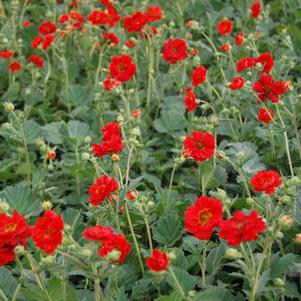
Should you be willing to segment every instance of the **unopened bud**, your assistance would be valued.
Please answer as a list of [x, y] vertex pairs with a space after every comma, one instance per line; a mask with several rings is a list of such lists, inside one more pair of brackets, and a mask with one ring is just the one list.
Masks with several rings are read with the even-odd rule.
[[9, 204], [4, 200], [0, 200], [0, 213], [2, 213], [7, 214], [7, 213], [9, 209]]
[[276, 287], [280, 288], [284, 287], [284, 283], [283, 279], [279, 278], [275, 278], [273, 282]]
[[279, 223], [282, 227], [286, 228], [290, 228], [292, 225], [294, 221], [292, 216], [288, 215], [284, 215], [279, 218]]
[[44, 202], [43, 200], [42, 207], [43, 212], [44, 211], [51, 210], [53, 205], [52, 204], [50, 201], [46, 200]]
[[26, 251], [24, 247], [25, 246], [19, 245], [14, 249], [15, 254], [18, 256], [24, 256], [26, 253]]
[[170, 262], [174, 262], [175, 261], [177, 256], [176, 255], [174, 252], [169, 252], [167, 255], [169, 263]]
[[80, 254], [84, 257], [87, 257], [88, 258], [92, 256], [92, 251], [89, 249], [85, 249], [87, 248], [83, 249], [82, 249]]
[[55, 260], [53, 256], [47, 256], [43, 258], [42, 257], [41, 262], [45, 265], [51, 265], [55, 263]]
[[131, 134], [134, 136], [140, 136], [141, 134], [139, 127], [136, 127], [131, 130]]
[[287, 181], [286, 182], [285, 184], [288, 186], [297, 186], [301, 184], [301, 179], [299, 177], [295, 176], [293, 177]]
[[225, 257], [228, 259], [233, 260], [239, 259], [243, 256], [242, 255], [237, 249], [233, 248], [228, 248], [225, 253]]
[[82, 160], [87, 161], [90, 159], [90, 154], [85, 152], [81, 154], [81, 156]]
[[301, 233], [297, 233], [299, 234], [296, 234], [294, 239], [295, 243], [300, 244], [301, 244]]
[[110, 252], [105, 258], [110, 261], [114, 261], [113, 262], [118, 260], [120, 258], [121, 252], [117, 250], [114, 250]]
[[118, 154], [114, 154], [114, 152], [111, 156], [112, 161], [116, 162], [119, 161], [119, 155]]
[[212, 117], [211, 115], [210, 122], [211, 124], [215, 126], [218, 125], [219, 122], [219, 118], [217, 116], [213, 115]]
[[84, 143], [86, 144], [90, 144], [92, 142], [92, 138], [90, 136], [86, 136], [84, 139]]
[[4, 104], [4, 108], [5, 112], [9, 112], [7, 113], [14, 111], [14, 104], [10, 102], [5, 102]]

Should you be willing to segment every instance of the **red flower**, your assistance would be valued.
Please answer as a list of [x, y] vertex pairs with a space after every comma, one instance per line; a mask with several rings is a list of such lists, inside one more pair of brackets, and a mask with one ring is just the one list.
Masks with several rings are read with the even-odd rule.
[[14, 52], [6, 49], [4, 50], [0, 53], [2, 59], [5, 60], [12, 58], [14, 54]]
[[108, 227], [104, 227], [100, 225], [96, 225], [98, 226], [90, 227], [86, 228], [83, 233], [82, 236], [89, 240], [97, 241], [101, 241], [107, 239], [114, 233], [112, 229]]
[[269, 52], [265, 53], [261, 53], [257, 59], [256, 60], [256, 64], [259, 63], [261, 63], [263, 66], [262, 72], [265, 73], [269, 73], [272, 69], [274, 65], [274, 62], [273, 58]]
[[270, 99], [271, 101], [275, 103], [279, 101], [279, 95], [281, 95], [285, 94], [285, 93], [288, 88], [285, 81], [284, 82], [280, 81], [274, 81], [274, 80], [272, 76], [267, 74], [262, 74], [259, 79], [259, 81], [255, 82], [253, 86], [253, 90], [256, 92], [258, 97], [260, 101], [265, 101], [266, 99]]
[[136, 66], [133, 62], [132, 58], [128, 55], [124, 54], [120, 56], [115, 56], [112, 58], [110, 66], [109, 65], [110, 73], [111, 77], [121, 82], [125, 82], [130, 80], [136, 74], [136, 70], [137, 70]]
[[243, 58], [237, 62], [236, 68], [236, 72], [241, 72], [247, 69], [254, 67], [256, 63], [255, 59], [251, 57], [246, 57], [244, 58]]
[[162, 54], [164, 60], [169, 62], [172, 64], [176, 64], [179, 62], [178, 61], [186, 59], [188, 56], [187, 50], [188, 48], [186, 41], [179, 39], [170, 39], [164, 43]]
[[113, 251], [117, 251], [120, 252], [119, 258], [112, 260], [115, 263], [120, 263], [124, 261], [127, 254], [129, 254], [131, 250], [131, 246], [130, 245], [123, 234], [114, 234], [109, 237], [109, 239], [102, 240], [102, 245], [98, 252], [99, 256], [103, 258]]
[[32, 231], [32, 238], [36, 246], [41, 249], [47, 254], [49, 255], [55, 252], [56, 248], [62, 244], [64, 223], [61, 215], [56, 215], [54, 211], [48, 210], [44, 212], [43, 216], [39, 218], [36, 222]]
[[148, 22], [152, 22], [151, 23], [161, 20], [163, 16], [163, 14], [162, 10], [160, 6], [149, 6], [146, 13], [147, 18]]
[[126, 195], [127, 199], [131, 201], [133, 201], [138, 195], [138, 191], [136, 190], [130, 190], [132, 191], [128, 191]]
[[106, 44], [118, 45], [119, 41], [118, 37], [113, 33], [111, 32], [104, 32], [103, 37], [103, 39], [108, 43]]
[[31, 26], [32, 24], [30, 21], [26, 20], [25, 19], [22, 23], [23, 28], [27, 28]]
[[194, 131], [191, 136], [186, 137], [184, 141], [184, 149], [189, 152], [190, 156], [193, 159], [198, 162], [202, 162], [212, 157], [214, 153], [215, 147], [215, 143], [213, 135], [209, 133], [200, 132]]
[[96, 157], [101, 157], [109, 153], [117, 153], [121, 151], [122, 151], [123, 147], [122, 138], [120, 132], [120, 127], [118, 123], [114, 122], [110, 122], [110, 123], [103, 127], [102, 131], [103, 135], [102, 143], [100, 144], [93, 144], [93, 151]]
[[90, 198], [89, 199], [92, 205], [95, 206], [99, 205], [102, 202], [106, 199], [110, 197], [112, 193], [116, 191], [119, 187], [118, 183], [115, 180], [115, 179], [105, 175], [97, 179], [95, 183], [90, 186], [89, 191]]
[[126, 41], [125, 45], [129, 48], [132, 48], [136, 46], [136, 42], [131, 38], [128, 38]]
[[228, 20], [221, 20], [217, 25], [217, 27], [216, 27], [218, 31], [221, 35], [227, 35], [231, 34], [233, 29], [233, 25], [232, 21]]
[[107, 19], [106, 24], [110, 27], [114, 27], [118, 23], [120, 19], [120, 15], [118, 13], [115, 8], [111, 7], [107, 7]]
[[140, 118], [141, 116], [141, 110], [139, 109], [135, 109], [131, 112], [131, 116], [135, 118]]
[[71, 11], [70, 13], [66, 14], [63, 15], [59, 17], [58, 21], [60, 24], [64, 24], [68, 22], [69, 20], [69, 25], [71, 26], [71, 30], [74, 31], [82, 26], [85, 18], [80, 13], [75, 11]]
[[103, 5], [108, 8], [112, 8], [113, 6], [111, 2], [109, 1], [111, 0], [99, 0], [99, 2]]
[[236, 211], [232, 217], [226, 221], [222, 221], [219, 225], [220, 230], [219, 237], [227, 240], [227, 244], [230, 246], [236, 246], [243, 242], [253, 241], [258, 239], [258, 234], [262, 232], [266, 229], [266, 225], [262, 218], [257, 215], [259, 214], [255, 211], [252, 211], [248, 217], [241, 211]]
[[230, 42], [229, 44], [228, 42], [223, 44], [222, 44], [219, 49], [220, 49], [220, 51], [224, 52], [228, 52], [231, 48]]
[[160, 272], [168, 269], [169, 264], [167, 254], [157, 249], [155, 249], [152, 251], [152, 255], [146, 258], [146, 264], [149, 269], [154, 272]]
[[200, 65], [200, 66], [193, 70], [191, 74], [191, 81], [193, 86], [195, 86], [203, 84], [206, 79], [207, 71], [207, 70], [204, 66]]
[[214, 230], [214, 227], [218, 226], [219, 222], [221, 222], [223, 216], [223, 212], [222, 205], [221, 201], [217, 199], [204, 196], [197, 199], [194, 205], [187, 208], [184, 215], [184, 221], [186, 230], [190, 233], [194, 235], [197, 239], [204, 240], [209, 240]]
[[190, 54], [192, 55], [190, 56], [195, 56], [199, 54], [199, 51], [196, 49], [191, 49]]
[[44, 42], [42, 46], [42, 48], [45, 52], [47, 50], [55, 39], [55, 36], [51, 34], [47, 35], [46, 34]]
[[259, 17], [261, 9], [261, 5], [260, 1], [255, 1], [251, 6], [251, 17], [255, 18], [256, 20]]
[[232, 90], [238, 90], [242, 89], [245, 83], [245, 81], [244, 77], [235, 77], [230, 84], [229, 87]]
[[197, 102], [196, 95], [191, 91], [193, 90], [188, 90], [186, 93], [184, 100], [184, 103], [188, 112], [191, 112], [196, 110], [197, 108]]
[[27, 223], [26, 219], [22, 216], [18, 214], [19, 213], [14, 209], [12, 216], [2, 213], [0, 213], [0, 266], [10, 262], [15, 259], [14, 249], [17, 245], [21, 245], [25, 247], [27, 239], [31, 236], [31, 230]]
[[38, 32], [43, 35], [46, 35], [51, 34], [55, 32], [57, 28], [56, 25], [49, 21], [47, 21], [43, 23], [39, 26]]
[[88, 17], [88, 19], [92, 25], [105, 25], [107, 21], [107, 15], [104, 11], [98, 10], [93, 10]]
[[260, 108], [258, 115], [258, 120], [264, 123], [264, 124], [268, 124], [273, 120], [275, 116], [273, 112], [271, 110], [263, 108]]
[[54, 160], [56, 158], [56, 154], [55, 150], [50, 150], [47, 152], [47, 156], [48, 160]]
[[127, 16], [123, 18], [123, 26], [128, 33], [136, 32], [140, 32], [147, 23], [148, 19], [148, 16], [140, 11], [136, 11], [133, 15]]
[[118, 81], [110, 77], [107, 78], [107, 79], [102, 82], [105, 91], [111, 91], [112, 89], [121, 85], [121, 82]]
[[22, 64], [21, 64], [17, 61], [12, 61], [9, 65], [9, 69], [11, 73], [17, 73], [21, 71], [22, 69]]
[[266, 171], [261, 171], [251, 178], [250, 182], [255, 192], [263, 192], [266, 194], [273, 194], [278, 186], [282, 184], [282, 179], [279, 174], [276, 171], [270, 170]]
[[32, 40], [31, 45], [33, 49], [34, 49], [38, 48], [40, 44], [44, 41], [44, 37], [40, 36], [37, 36]]
[[29, 56], [27, 61], [30, 63], [30, 62], [34, 64], [39, 68], [44, 68], [44, 62], [41, 56], [37, 55], [31, 55]]
[[241, 32], [234, 37], [235, 41], [235, 45], [238, 46], [239, 46], [243, 45], [244, 41], [244, 36], [243, 32]]

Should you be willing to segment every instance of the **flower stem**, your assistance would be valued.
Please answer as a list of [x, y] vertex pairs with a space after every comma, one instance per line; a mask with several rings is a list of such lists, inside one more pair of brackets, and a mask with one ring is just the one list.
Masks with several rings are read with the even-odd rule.
[[178, 164], [176, 162], [173, 167], [173, 169], [171, 174], [169, 186], [167, 194], [167, 203], [169, 200], [171, 191], [173, 183], [175, 172]]
[[173, 279], [179, 293], [182, 297], [184, 301], [186, 298], [185, 293], [182, 287], [178, 281], [178, 280], [172, 269], [173, 268], [169, 268], [169, 270], [170, 274]]
[[147, 215], [144, 215], [144, 219], [146, 227], [148, 239], [149, 240], [149, 244], [151, 252], [153, 251], [152, 238], [151, 231]]
[[201, 268], [202, 282], [202, 288], [205, 289], [206, 287], [206, 252], [207, 254], [206, 249], [206, 244], [205, 244], [202, 254]]
[[106, 299], [104, 299], [100, 285], [100, 280], [97, 274], [98, 274], [96, 264], [94, 264], [93, 263], [92, 268], [94, 275], [95, 278], [94, 279], [95, 298], [95, 301], [103, 301]]

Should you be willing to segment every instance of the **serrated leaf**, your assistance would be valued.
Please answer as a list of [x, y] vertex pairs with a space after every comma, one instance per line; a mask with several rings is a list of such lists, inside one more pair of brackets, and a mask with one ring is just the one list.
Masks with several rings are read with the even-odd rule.
[[168, 213], [160, 218], [153, 228], [153, 239], [157, 242], [161, 244], [171, 246], [180, 238], [181, 228], [180, 229], [181, 224], [178, 215], [175, 213]]
[[47, 290], [52, 300], [61, 301], [79, 301], [79, 300], [76, 294], [76, 291], [66, 283], [66, 294], [64, 297], [62, 287], [62, 281], [58, 279], [54, 278], [53, 278], [48, 281], [48, 288]]
[[0, 191], [0, 197], [1, 199], [5, 199], [10, 206], [11, 210], [15, 209], [17, 210], [19, 214], [24, 215], [31, 214], [39, 210], [40, 206], [39, 200], [37, 198], [33, 193], [29, 187], [22, 183], [13, 186], [9, 186], [5, 188], [1, 193]]
[[26, 139], [27, 144], [31, 144], [33, 143], [40, 137], [41, 133], [41, 128], [39, 124], [33, 120], [28, 120], [24, 122], [24, 135]]
[[11, 272], [7, 269], [3, 267], [1, 267], [0, 270], [0, 288], [4, 293], [7, 297], [10, 296], [12, 296], [15, 290], [17, 285], [17, 281], [16, 280], [13, 276]]
[[48, 142], [54, 144], [59, 144], [63, 143], [63, 141], [60, 130], [61, 132], [62, 123], [60, 122], [55, 122], [45, 125], [42, 129], [42, 137]]
[[276, 278], [274, 277], [279, 277], [281, 276], [288, 271], [289, 268], [293, 266], [297, 259], [297, 255], [293, 254], [287, 254], [282, 257], [278, 258], [280, 257], [276, 254], [272, 256], [270, 268], [271, 272], [271, 277]]
[[[194, 289], [197, 284], [198, 284], [200, 280], [199, 277], [198, 277], [191, 275], [186, 271], [177, 267], [172, 267], [172, 269], [174, 273], [177, 280], [181, 286], [184, 291], [184, 292], [188, 293], [189, 291]], [[174, 280], [169, 274], [168, 279], [168, 281], [171, 286], [176, 290], [177, 290], [177, 288], [175, 284]]]

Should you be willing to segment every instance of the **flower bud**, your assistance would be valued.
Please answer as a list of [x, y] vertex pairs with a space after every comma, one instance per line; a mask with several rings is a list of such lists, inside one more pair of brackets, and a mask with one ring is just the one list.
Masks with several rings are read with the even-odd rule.
[[43, 212], [44, 211], [51, 210], [53, 206], [51, 202], [47, 200], [45, 200], [44, 202], [43, 200], [42, 207]]
[[53, 164], [49, 164], [47, 168], [49, 172], [50, 171], [53, 171], [54, 169], [54, 165]]
[[74, 243], [73, 242], [68, 236], [64, 236], [63, 239], [62, 244], [66, 246], [70, 246]]
[[136, 109], [131, 112], [131, 116], [135, 118], [140, 118], [141, 114], [141, 110], [140, 109]]
[[86, 136], [84, 139], [84, 143], [86, 144], [90, 144], [92, 142], [92, 138], [90, 136]]
[[279, 202], [282, 204], [288, 204], [291, 200], [291, 198], [290, 197], [285, 195], [286, 196], [283, 196], [279, 198]]
[[88, 161], [90, 158], [90, 154], [86, 152], [85, 152], [81, 154], [81, 157], [83, 161]]
[[26, 253], [26, 251], [24, 247], [25, 246], [19, 245], [14, 249], [15, 254], [18, 256], [24, 256]]
[[273, 282], [276, 287], [280, 288], [284, 287], [284, 283], [283, 279], [279, 278], [275, 278]]
[[170, 252], [167, 254], [168, 260], [170, 263], [171, 263], [175, 261], [177, 256], [176, 255], [174, 252]]
[[118, 154], [114, 154], [114, 152], [111, 156], [112, 161], [115, 162], [119, 161], [119, 159], [120, 159]]
[[124, 117], [122, 115], [118, 115], [116, 119], [118, 123], [123, 123], [124, 121]]
[[221, 200], [225, 200], [227, 196], [226, 190], [225, 192], [223, 189], [218, 188], [216, 193], [215, 194], [216, 198], [220, 199]]
[[280, 217], [278, 222], [279, 222], [280, 225], [285, 228], [290, 228], [292, 225], [294, 221], [292, 216], [288, 215], [284, 215]]
[[178, 158], [173, 159], [175, 160], [173, 161], [177, 164], [181, 164], [185, 161], [185, 157], [183, 156], [182, 156]]
[[71, 226], [68, 224], [64, 224], [64, 230], [65, 232], [69, 232], [71, 230]]
[[47, 265], [51, 265], [55, 263], [55, 260], [53, 256], [47, 256], [41, 259], [42, 264]]
[[149, 208], [153, 208], [155, 205], [156, 204], [152, 201], [149, 201], [147, 204], [148, 209]]
[[194, 299], [196, 295], [196, 291], [194, 290], [192, 290], [188, 292], [188, 295], [189, 297]]
[[286, 181], [285, 185], [286, 183], [286, 186], [297, 186], [301, 184], [301, 179], [299, 177], [295, 176], [293, 177], [287, 181]]
[[5, 200], [1, 200], [0, 198], [0, 213], [2, 213], [6, 214], [8, 212], [9, 208], [9, 205]]
[[141, 134], [139, 127], [136, 127], [131, 130], [131, 135], [134, 136], [140, 136]]
[[240, 151], [236, 154], [236, 158], [239, 160], [243, 159], [245, 156], [245, 155], [244, 151]]
[[4, 108], [5, 112], [9, 113], [10, 112], [14, 111], [14, 104], [10, 102], [5, 102], [4, 104]]
[[215, 126], [217, 126], [219, 122], [219, 118], [217, 116], [213, 115], [212, 117], [211, 115], [210, 122], [211, 124]]
[[282, 239], [284, 235], [283, 232], [279, 231], [278, 230], [275, 234], [275, 235], [277, 239]]
[[44, 140], [40, 139], [37, 139], [35, 142], [36, 146], [39, 148], [43, 147], [44, 145], [45, 147], [45, 143]]
[[32, 92], [30, 88], [26, 88], [24, 94], [25, 92], [26, 97], [27, 96], [31, 95]]
[[82, 249], [80, 253], [83, 257], [87, 257], [88, 258], [92, 256], [92, 251], [89, 249], [83, 248], [85, 249]]
[[116, 261], [120, 258], [121, 252], [117, 250], [114, 250], [112, 251], [104, 258], [110, 261]]
[[55, 159], [56, 157], [56, 151], [54, 150], [49, 150], [47, 153], [47, 157], [49, 161], [50, 159], [50, 161]]
[[234, 260], [239, 259], [243, 256], [242, 255], [237, 249], [233, 248], [229, 248], [226, 251], [225, 256], [227, 259]]
[[2, 123], [2, 127], [8, 129], [12, 128], [12, 125], [10, 123], [6, 122], [4, 123]]
[[251, 206], [254, 205], [255, 202], [253, 198], [248, 197], [246, 200], [247, 204]]
[[298, 233], [296, 234], [294, 239], [295, 243], [300, 244], [301, 244], [301, 233]]

